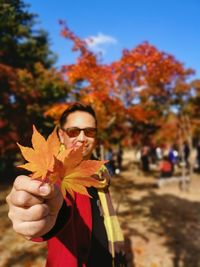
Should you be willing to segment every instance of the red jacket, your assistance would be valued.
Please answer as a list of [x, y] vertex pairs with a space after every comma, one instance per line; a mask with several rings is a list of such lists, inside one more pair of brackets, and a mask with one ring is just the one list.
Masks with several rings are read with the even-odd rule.
[[168, 172], [172, 171], [172, 167], [171, 163], [167, 160], [163, 160], [160, 165], [160, 171], [164, 172]]

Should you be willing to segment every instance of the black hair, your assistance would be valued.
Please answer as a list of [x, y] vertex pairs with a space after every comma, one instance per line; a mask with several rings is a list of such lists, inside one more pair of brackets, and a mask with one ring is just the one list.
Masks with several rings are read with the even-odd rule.
[[68, 116], [72, 113], [76, 111], [82, 111], [86, 112], [90, 114], [94, 117], [96, 124], [97, 126], [97, 121], [96, 114], [94, 110], [91, 105], [90, 105], [83, 103], [79, 102], [75, 102], [71, 104], [70, 104], [67, 108], [62, 114], [59, 121], [59, 127], [62, 128], [63, 128], [63, 127], [66, 122]]

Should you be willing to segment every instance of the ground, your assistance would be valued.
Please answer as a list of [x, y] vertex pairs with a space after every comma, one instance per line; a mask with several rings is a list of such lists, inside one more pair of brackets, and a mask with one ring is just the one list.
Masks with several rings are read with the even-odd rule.
[[[145, 175], [140, 171], [135, 163], [132, 151], [127, 151], [124, 156], [123, 169], [121, 173], [112, 178], [110, 190], [119, 219], [125, 236], [127, 256], [130, 262], [129, 267], [200, 267], [200, 175], [195, 174], [193, 175], [187, 191], [182, 191], [179, 187], [177, 183], [167, 184], [160, 188], [156, 187], [157, 177], [153, 174], [149, 175]], [[0, 241], [0, 267], [41, 267], [45, 265], [46, 247], [46, 243], [33, 243], [14, 233], [11, 223], [7, 216], [8, 209], [5, 201], [5, 197], [10, 190], [10, 185], [0, 185], [0, 230], [1, 234]]]

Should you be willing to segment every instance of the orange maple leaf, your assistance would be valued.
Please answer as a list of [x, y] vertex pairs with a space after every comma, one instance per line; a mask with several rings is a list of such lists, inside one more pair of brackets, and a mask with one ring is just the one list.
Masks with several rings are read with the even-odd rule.
[[94, 176], [98, 177], [98, 172], [101, 168], [107, 161], [93, 160], [84, 160], [82, 155], [84, 144], [78, 147], [75, 143], [72, 148], [68, 149], [60, 150], [60, 142], [57, 136], [56, 129], [52, 132], [46, 140], [37, 130], [33, 124], [32, 144], [33, 148], [25, 147], [19, 144], [18, 145], [24, 157], [28, 162], [26, 164], [18, 166], [27, 170], [31, 171], [33, 173], [31, 177], [35, 180], [35, 178], [48, 181], [50, 183], [54, 183], [60, 180], [61, 182], [61, 190], [64, 197], [67, 191], [74, 198], [74, 191], [85, 195], [90, 196], [87, 191], [86, 187], [104, 188], [107, 184], [108, 181], [94, 178]]
[[32, 178], [35, 179], [40, 179], [44, 180], [49, 172], [53, 172], [54, 170], [56, 156], [58, 155], [60, 147], [60, 143], [58, 138], [57, 136], [56, 129], [49, 135], [47, 140], [39, 133], [34, 125], [33, 124], [32, 146], [34, 148], [26, 147], [25, 147], [17, 143], [20, 149], [23, 156], [23, 157], [29, 162], [23, 165], [19, 165], [18, 167], [23, 168], [33, 173]]

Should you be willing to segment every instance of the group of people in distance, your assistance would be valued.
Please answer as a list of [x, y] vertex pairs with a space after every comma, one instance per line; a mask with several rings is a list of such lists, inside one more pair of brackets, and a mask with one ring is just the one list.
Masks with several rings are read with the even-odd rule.
[[[184, 167], [188, 172], [190, 168], [191, 167], [189, 158], [190, 158], [191, 150], [189, 146], [187, 141], [185, 141], [182, 146], [180, 151], [178, 150], [176, 146], [164, 147], [162, 148], [158, 146], [153, 146], [153, 147], [146, 145], [142, 146], [139, 159], [141, 164], [141, 169], [146, 173], [147, 173], [151, 170], [151, 166], [155, 165], [160, 172], [160, 178], [168, 178], [172, 176], [173, 176], [175, 170], [175, 166]], [[198, 161], [198, 149], [197, 151], [197, 163]]]

